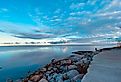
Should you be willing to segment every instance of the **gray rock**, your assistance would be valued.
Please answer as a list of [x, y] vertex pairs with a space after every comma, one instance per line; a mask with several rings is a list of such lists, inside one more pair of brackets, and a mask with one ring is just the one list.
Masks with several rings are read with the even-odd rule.
[[70, 80], [73, 82], [81, 82], [81, 80], [83, 76], [83, 74], [79, 74], [77, 75]]
[[70, 70], [70, 71], [63, 74], [67, 74], [67, 75], [69, 78], [70, 79], [79, 74], [80, 73], [76, 70]]
[[42, 78], [39, 82], [48, 82], [46, 79]]
[[68, 70], [72, 70], [77, 68], [77, 66], [75, 65], [69, 65], [68, 68]]

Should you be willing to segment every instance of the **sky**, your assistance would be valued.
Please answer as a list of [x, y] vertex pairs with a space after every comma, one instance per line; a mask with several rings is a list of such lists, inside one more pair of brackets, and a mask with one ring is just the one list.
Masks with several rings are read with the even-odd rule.
[[121, 1], [119, 0], [0, 0], [0, 42], [12, 42], [16, 41], [20, 42], [27, 41], [61, 41], [61, 40], [73, 42], [98, 42], [113, 41], [119, 39], [121, 39]]

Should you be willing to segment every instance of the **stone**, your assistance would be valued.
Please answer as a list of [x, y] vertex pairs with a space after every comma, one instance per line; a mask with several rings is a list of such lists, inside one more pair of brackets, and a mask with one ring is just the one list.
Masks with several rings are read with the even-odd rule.
[[80, 73], [76, 70], [71, 70], [63, 74], [67, 74], [67, 75], [69, 78], [70, 79], [79, 74]]
[[77, 66], [75, 65], [69, 65], [68, 67], [68, 71], [69, 70], [77, 69]]
[[79, 74], [75, 76], [70, 80], [73, 82], [81, 82], [81, 80], [84, 74]]
[[40, 80], [41, 78], [41, 76], [39, 75], [34, 75], [34, 76], [30, 78], [30, 81], [36, 82]]
[[49, 82], [44, 78], [43, 78], [38, 82]]

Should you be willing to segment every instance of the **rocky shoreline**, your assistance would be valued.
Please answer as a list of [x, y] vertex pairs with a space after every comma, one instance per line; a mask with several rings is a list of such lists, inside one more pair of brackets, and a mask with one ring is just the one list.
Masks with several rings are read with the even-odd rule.
[[[95, 51], [81, 51], [71, 52], [75, 55], [72, 55], [66, 58], [58, 60], [54, 59], [52, 59], [50, 63], [44, 66], [44, 67], [37, 70], [34, 73], [28, 74], [28, 76], [23, 79], [21, 79], [15, 82], [81, 82], [81, 81], [83, 77], [87, 72], [87, 70], [89, 66], [90, 65], [92, 60], [93, 60], [93, 56], [99, 53], [100, 52], [107, 50], [110, 50], [115, 48], [116, 49], [121, 47], [113, 47], [111, 48], [104, 48], [99, 50], [95, 49]], [[10, 79], [8, 80], [6, 81], [8, 82], [14, 82], [14, 81]]]
[[[60, 60], [52, 59], [51, 62], [52, 63], [50, 63], [43, 67], [44, 68], [39, 69], [33, 73], [28, 75], [27, 77], [17, 82], [81, 82], [81, 80], [83, 77], [87, 72], [87, 70], [90, 64], [93, 59], [93, 56], [97, 54], [98, 53], [100, 52], [98, 51], [77, 51], [75, 52], [71, 52], [75, 55], [72, 55], [66, 58]], [[8, 80], [10, 81], [6, 81], [9, 82], [13, 82], [12, 80]]]

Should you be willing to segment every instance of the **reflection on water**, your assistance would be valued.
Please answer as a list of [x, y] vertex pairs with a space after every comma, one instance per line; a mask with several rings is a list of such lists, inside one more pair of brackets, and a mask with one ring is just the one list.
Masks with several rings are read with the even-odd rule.
[[100, 48], [105, 46], [49, 46], [47, 47], [0, 47], [0, 67], [2, 67], [2, 69], [0, 69], [0, 82], [5, 82], [6, 79], [10, 78], [16, 80], [14, 79], [18, 79], [22, 77], [26, 76], [28, 71], [32, 71], [31, 72], [41, 67], [50, 62], [52, 58], [56, 58], [57, 59], [66, 57], [72, 54], [71, 52], [73, 51], [84, 50], [94, 50], [95, 47]]

